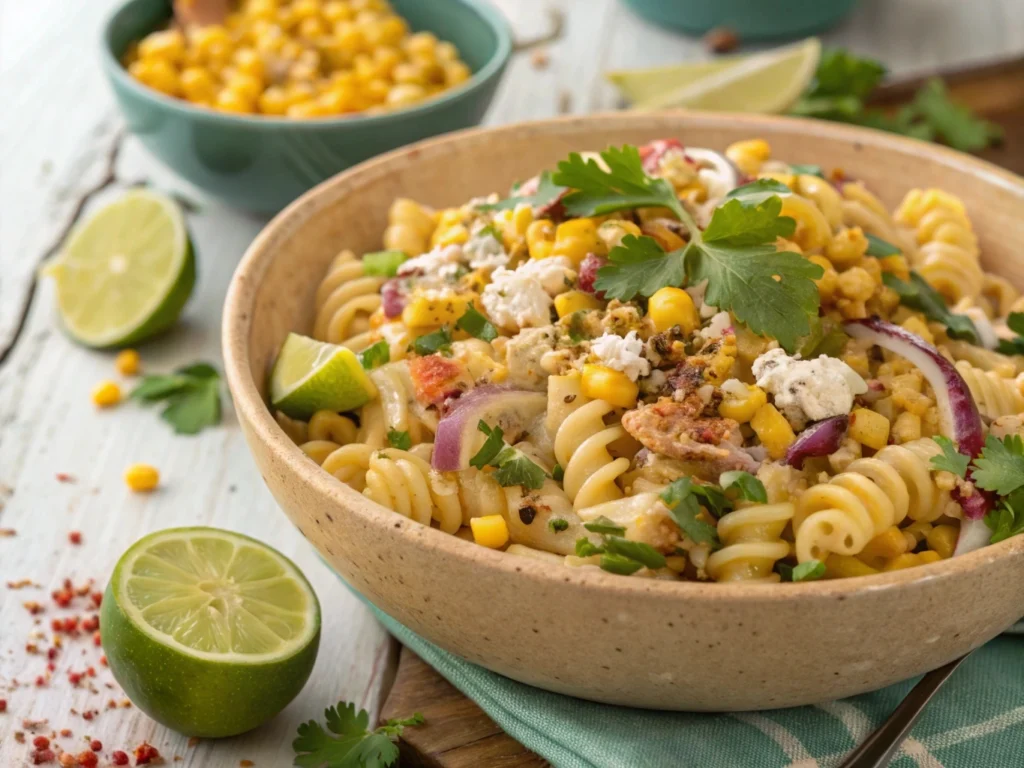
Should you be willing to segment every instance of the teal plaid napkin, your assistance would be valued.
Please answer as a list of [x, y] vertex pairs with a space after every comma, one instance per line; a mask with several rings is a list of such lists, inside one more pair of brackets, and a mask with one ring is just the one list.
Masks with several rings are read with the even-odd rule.
[[[371, 606], [388, 630], [482, 708], [505, 731], [558, 768], [827, 768], [838, 765], [849, 750], [887, 716], [915, 681], [894, 685], [881, 691], [816, 706], [754, 713], [726, 714], [697, 714], [654, 712], [593, 703], [532, 688], [473, 665], [438, 648]], [[892, 764], [892, 768], [1018, 768], [1024, 765], [1024, 638], [1001, 636], [973, 655], [939, 692]]]

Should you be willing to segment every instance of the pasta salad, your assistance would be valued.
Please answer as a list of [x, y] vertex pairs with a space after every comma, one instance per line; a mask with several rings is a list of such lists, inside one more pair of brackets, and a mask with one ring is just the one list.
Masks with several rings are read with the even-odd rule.
[[330, 358], [344, 372], [331, 386], [270, 387], [278, 422], [310, 459], [366, 497], [419, 523], [513, 555], [637, 577], [721, 581], [792, 581], [859, 576], [927, 564], [978, 548], [1024, 530], [1024, 300], [1009, 281], [981, 269], [977, 236], [961, 201], [947, 190], [912, 189], [893, 213], [861, 182], [838, 171], [776, 160], [763, 139], [737, 142], [721, 153], [669, 139], [571, 156], [510, 190], [439, 211], [405, 198], [393, 202], [381, 252], [337, 255], [316, 292], [312, 339], [292, 334], [279, 357], [278, 370], [293, 346], [319, 363]]

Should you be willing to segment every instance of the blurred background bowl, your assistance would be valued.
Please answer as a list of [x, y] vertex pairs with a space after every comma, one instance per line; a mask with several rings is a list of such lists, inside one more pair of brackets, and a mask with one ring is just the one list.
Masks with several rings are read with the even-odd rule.
[[654, 23], [671, 27], [692, 34], [703, 34], [716, 27], [726, 27], [737, 33], [741, 40], [769, 40], [809, 35], [823, 31], [836, 24], [852, 10], [858, 0], [624, 0], [637, 14]]
[[492, 99], [512, 49], [511, 34], [502, 15], [483, 0], [391, 0], [395, 11], [405, 18], [413, 31], [429, 31], [454, 44], [474, 74], [470, 80], [429, 100], [401, 110], [381, 115], [359, 115], [301, 120], [228, 114], [203, 108], [164, 95], [134, 80], [122, 66], [121, 59], [129, 45], [166, 24], [172, 14], [169, 0], [129, 0], [110, 17], [103, 31], [103, 64], [129, 128], [156, 157], [194, 185], [230, 205], [260, 213], [275, 213], [314, 185], [370, 157], [424, 138], [472, 126], [480, 122]]

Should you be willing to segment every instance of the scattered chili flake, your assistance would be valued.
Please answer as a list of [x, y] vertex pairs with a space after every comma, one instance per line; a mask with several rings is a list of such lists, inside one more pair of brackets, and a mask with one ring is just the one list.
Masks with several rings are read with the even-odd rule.
[[35, 685], [38, 687], [43, 687], [47, 684], [43, 675], [38, 675], [35, 681]]
[[31, 756], [34, 765], [39, 765], [52, 763], [55, 758], [55, 755], [53, 751], [49, 749], [40, 750], [34, 751]]
[[20, 731], [16, 731], [14, 734], [15, 742], [19, 744], [25, 744], [25, 736], [24, 732]]
[[23, 607], [32, 615], [36, 615], [43, 612], [46, 608], [37, 602], [33, 601], [27, 601], [23, 603]]
[[48, 720], [44, 718], [44, 719], [33, 720], [25, 717], [22, 721], [22, 728], [31, 732], [35, 732], [47, 726]]
[[737, 34], [733, 29], [726, 27], [718, 27], [708, 31], [703, 37], [703, 41], [706, 47], [710, 52], [717, 53], [727, 53], [736, 49], [739, 43], [739, 38]]
[[82, 673], [72, 672], [74, 671], [68, 671], [68, 677], [69, 681], [72, 686], [78, 686], [83, 676]]
[[99, 628], [99, 618], [96, 614], [82, 619], [81, 626], [82, 631], [87, 632], [93, 632]]
[[17, 590], [29, 587], [36, 587], [36, 586], [31, 579], [28, 578], [15, 581], [7, 581], [6, 584], [7, 588], [13, 590]]
[[73, 735], [72, 731], [69, 729], [65, 728], [60, 731], [60, 735], [65, 738], [69, 738]]
[[112, 752], [111, 758], [112, 764], [116, 766], [124, 766], [129, 765], [129, 756], [124, 751], [119, 750]]
[[81, 545], [83, 537], [80, 531], [71, 531], [68, 535], [69, 540], [72, 545]]
[[90, 710], [82, 713], [82, 718], [88, 721], [94, 720], [95, 715], [99, 712], [96, 710]]
[[[100, 658], [100, 664], [105, 667], [108, 666], [108, 663], [106, 655], [102, 655]], [[97, 645], [99, 644], [98, 642]]]
[[35, 737], [32, 742], [33, 746], [37, 749], [47, 749], [50, 745], [50, 740], [45, 736], [41, 735]]
[[75, 768], [79, 764], [77, 759], [71, 752], [64, 752], [59, 755], [58, 761], [63, 768]]
[[0, 528], [0, 538], [9, 537], [14, 537], [16, 534], [16, 530], [11, 528]]
[[52, 592], [52, 597], [59, 607], [65, 608], [69, 606], [73, 598], [73, 595], [70, 590], [63, 589], [65, 590], [60, 590]]
[[144, 743], [135, 748], [134, 753], [136, 765], [150, 764], [154, 760], [160, 757], [159, 751], [154, 746]]
[[38, 654], [39, 650], [37, 645], [33, 643], [26, 643], [25, 648], [26, 653], [33, 655]]
[[200, 738], [192, 736], [194, 737], [190, 737], [187, 744], [188, 748], [192, 748], [196, 746], [200, 743]]
[[87, 676], [92, 678], [96, 677], [96, 672], [94, 667], [90, 666], [86, 668], [86, 674]]
[[538, 49], [532, 53], [530, 61], [533, 68], [539, 70], [546, 69], [550, 62], [550, 57], [546, 50]]
[[59, 655], [59, 649], [56, 647], [52, 647], [47, 650], [47, 658], [52, 661]]
[[95, 768], [98, 764], [98, 758], [95, 751], [83, 751], [77, 756], [78, 764], [84, 768]]
[[[100, 631], [96, 631], [93, 635], [93, 640], [94, 646], [101, 647], [101, 635]], [[105, 655], [103, 664], [105, 664]]]
[[60, 472], [56, 474], [56, 478], [58, 482], [65, 483], [72, 483], [76, 482], [76, 478], [68, 473]]
[[93, 592], [91, 595], [91, 599], [97, 608], [101, 605], [103, 597], [103, 592]]
[[90, 749], [94, 752], [100, 752], [102, 749], [102, 742], [97, 739], [92, 739], [90, 742]]
[[239, 764], [241, 768], [251, 768], [256, 764], [252, 761], [247, 759], [242, 759]]
[[7, 700], [5, 699], [0, 699], [0, 713], [5, 713], [7, 710]]
[[47, 671], [51, 673], [55, 671], [55, 665], [52, 661], [47, 664]]

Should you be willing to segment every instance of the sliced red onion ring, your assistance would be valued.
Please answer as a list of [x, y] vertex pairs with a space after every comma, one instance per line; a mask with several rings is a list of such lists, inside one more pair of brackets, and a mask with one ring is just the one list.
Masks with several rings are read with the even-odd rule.
[[598, 270], [609, 263], [607, 258], [592, 253], [588, 253], [581, 263], [578, 275], [578, 288], [582, 291], [593, 294], [600, 299], [604, 298], [603, 292], [596, 291], [594, 286], [597, 276]]
[[394, 278], [385, 282], [381, 288], [382, 306], [386, 317], [391, 318], [395, 318], [401, 315], [406, 303], [406, 298], [401, 289], [399, 280]]
[[838, 450], [847, 432], [849, 424], [849, 415], [839, 415], [815, 423], [803, 431], [786, 452], [785, 463], [802, 470], [805, 458], [825, 456]]
[[[692, 147], [685, 150], [685, 155], [702, 166], [708, 166], [703, 170], [712, 172], [726, 192], [740, 186], [743, 175], [734, 163], [723, 154], [707, 148]], [[711, 189], [708, 194], [711, 196]]]
[[481, 420], [491, 426], [498, 426], [503, 430], [507, 442], [513, 442], [519, 439], [537, 417], [544, 412], [547, 402], [547, 394], [498, 386], [482, 386], [474, 389], [454, 402], [450, 411], [438, 422], [432, 459], [433, 468], [440, 471], [453, 471], [469, 468], [471, 459], [479, 450], [486, 438], [477, 428]]
[[648, 174], [653, 174], [658, 171], [661, 160], [667, 152], [673, 149], [684, 150], [683, 144], [677, 139], [674, 138], [653, 140], [637, 148], [642, 161], [644, 171]]

